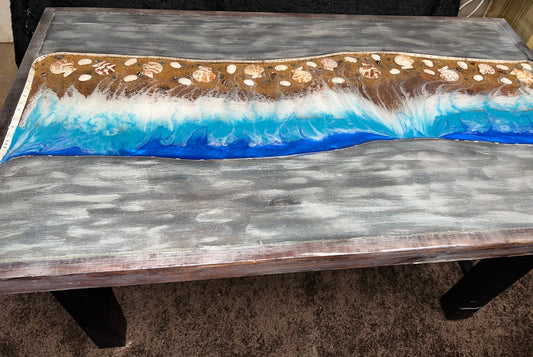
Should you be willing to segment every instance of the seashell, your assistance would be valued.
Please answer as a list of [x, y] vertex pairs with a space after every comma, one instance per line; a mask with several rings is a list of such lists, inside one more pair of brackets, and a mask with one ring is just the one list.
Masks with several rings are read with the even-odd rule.
[[440, 73], [440, 78], [442, 78], [442, 79], [450, 82], [454, 82], [459, 80], [459, 74], [455, 71], [447, 68], [449, 67], [446, 66], [438, 70]]
[[137, 63], [137, 59], [135, 58], [131, 58], [127, 60], [124, 63], [125, 66], [129, 66], [133, 65]]
[[425, 65], [429, 67], [433, 67], [434, 65], [432, 61], [428, 59], [425, 59], [421, 61], [425, 64]]
[[213, 81], [216, 77], [216, 75], [212, 72], [212, 68], [209, 67], [199, 66], [199, 68], [192, 73], [194, 80], [205, 83]]
[[190, 79], [186, 78], [179, 78], [178, 80], [178, 84], [179, 82], [180, 84], [188, 86], [192, 84], [192, 81]]
[[333, 71], [338, 65], [336, 61], [330, 58], [322, 58], [320, 62], [325, 69], [331, 71]]
[[336, 84], [340, 84], [345, 83], [345, 79], [344, 79], [340, 77], [335, 77], [331, 79], [332, 83]]
[[299, 67], [291, 71], [293, 73], [291, 78], [296, 82], [301, 83], [306, 83], [312, 80], [312, 74], [309, 72], [302, 69], [304, 67]]
[[315, 68], [317, 67], [317, 64], [311, 61], [307, 61], [309, 62], [306, 62], [306, 65], [310, 67]]
[[497, 68], [501, 70], [508, 71], [509, 69], [509, 67], [504, 65], [498, 64], [500, 65], [496, 65], [496, 69]]
[[281, 81], [280, 80], [280, 85], [285, 86], [287, 87], [291, 85], [292, 84], [288, 81], [285, 80]]
[[402, 67], [402, 69], [411, 69], [413, 68], [414, 60], [410, 56], [404, 55], [398, 55], [394, 57], [394, 62]]
[[282, 64], [280, 65], [276, 65], [275, 68], [276, 71], [286, 71], [288, 68], [288, 66]]
[[373, 59], [376, 61], [380, 61], [381, 59], [380, 55], [376, 54], [372, 54], [371, 57]]
[[93, 76], [86, 74], [81, 75], [78, 79], [78, 80], [82, 82], [90, 80], [92, 77]]
[[479, 81], [478, 82], [483, 80], [484, 79], [482, 75], [476, 74], [478, 75], [474, 75], [473, 78], [475, 81]]
[[359, 72], [365, 77], [371, 79], [376, 79], [380, 77], [381, 75], [381, 71], [377, 68], [374, 66], [366, 64], [364, 64], [359, 68]]
[[468, 67], [467, 63], [463, 62], [464, 61], [461, 61], [457, 62], [457, 64], [460, 68], [465, 69], [469, 68]]
[[424, 69], [423, 72], [430, 75], [435, 75], [436, 73], [432, 70], [428, 69]]
[[388, 72], [391, 72], [389, 73], [395, 75], [401, 73], [401, 71], [395, 68], [393, 69], [392, 69]]
[[257, 64], [253, 64], [246, 66], [244, 69], [244, 73], [250, 76], [255, 79], [256, 78], [260, 78], [262, 75], [264, 71], [264, 68], [261, 66]]
[[76, 63], [79, 65], [87, 65], [92, 63], [92, 60], [87, 58], [83, 59], [81, 59]]
[[505, 77], [501, 77], [503, 78], [500, 78], [500, 81], [501, 83], [509, 85], [513, 83], [511, 80]]
[[491, 66], [487, 64], [482, 63], [478, 65], [479, 71], [482, 74], [495, 74], [495, 69]]
[[357, 63], [357, 59], [353, 57], [349, 56], [346, 56], [344, 57], [345, 61], [353, 63]]
[[522, 70], [514, 69], [511, 73], [510, 71], [511, 74], [516, 75], [517, 79], [521, 82], [530, 84], [533, 83], [533, 75], [530, 73]]
[[248, 86], [255, 86], [256, 83], [252, 80], [250, 79], [246, 79], [242, 82]]
[[99, 75], [107, 75], [115, 72], [116, 65], [105, 61], [99, 63], [97, 63], [92, 66], [96, 69], [94, 71]]
[[182, 67], [180, 63], [176, 62], [170, 62], [170, 66], [173, 68], [178, 69]]
[[532, 66], [528, 63], [521, 63], [522, 68], [526, 70], [531, 71], [533, 69]]
[[159, 74], [163, 71], [163, 67], [160, 63], [156, 62], [148, 62], [142, 65], [142, 74], [147, 77], [152, 78], [155, 74]]
[[123, 78], [124, 82], [129, 82], [137, 80], [138, 76], [136, 75], [127, 75], [124, 79]]
[[66, 59], [62, 59], [54, 62], [50, 65], [50, 71], [54, 74], [63, 74], [64, 77], [66, 77], [75, 71], [77, 70], [74, 66], [74, 62], [72, 60]]
[[228, 74], [232, 74], [235, 73], [237, 68], [236, 65], [232, 64], [231, 64], [226, 67], [226, 70]]

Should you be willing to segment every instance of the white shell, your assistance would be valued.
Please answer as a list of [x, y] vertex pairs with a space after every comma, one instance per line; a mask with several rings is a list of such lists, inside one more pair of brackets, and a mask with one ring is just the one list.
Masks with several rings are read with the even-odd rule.
[[503, 70], [508, 71], [509, 69], [509, 67], [504, 65], [496, 65], [497, 68]]
[[129, 82], [137, 80], [138, 76], [136, 75], [127, 75], [124, 79], [123, 78], [124, 82]]
[[92, 60], [87, 58], [83, 59], [81, 59], [76, 63], [79, 65], [87, 65], [92, 63]]
[[228, 74], [232, 74], [236, 72], [236, 67], [237, 69], [236, 65], [232, 64], [231, 64], [226, 67], [226, 70]]
[[248, 86], [254, 86], [255, 84], [256, 83], [252, 80], [250, 79], [246, 79], [242, 82]]
[[137, 59], [135, 58], [131, 58], [127, 60], [124, 63], [125, 66], [130, 66], [136, 63], [137, 63]]
[[389, 72], [394, 75], [399, 74], [401, 71], [397, 69], [391, 69]]
[[482, 63], [478, 65], [479, 71], [482, 74], [495, 74], [495, 71], [493, 67], [487, 64]]
[[176, 62], [171, 62], [170, 65], [173, 69], [174, 68], [178, 69], [182, 67], [180, 63]]
[[500, 78], [500, 82], [502, 82], [504, 84], [512, 84], [512, 81], [509, 79], [505, 77], [501, 77], [503, 78]]
[[447, 68], [449, 67], [446, 66], [438, 70], [440, 73], [440, 78], [446, 81], [453, 82], [458, 81], [460, 77], [459, 78], [459, 74], [455, 71]]
[[104, 61], [97, 63], [93, 64], [94, 70], [98, 75], [108, 75], [114, 73], [116, 70], [116, 65], [112, 63]]
[[469, 68], [468, 67], [467, 63], [463, 62], [464, 61], [461, 61], [457, 62], [457, 64], [460, 68], [465, 69]]
[[74, 62], [72, 60], [66, 59], [62, 59], [54, 62], [50, 65], [50, 71], [54, 74], [63, 74], [64, 78], [68, 76], [76, 70], [74, 66]]
[[428, 69], [424, 69], [423, 72], [430, 75], [435, 75], [435, 72], [432, 70]]
[[345, 82], [345, 79], [344, 79], [340, 77], [335, 77], [331, 79], [332, 83], [337, 84], [341, 84]]
[[345, 61], [353, 63], [357, 63], [357, 59], [353, 57], [349, 56], [346, 56], [344, 57]]
[[310, 67], [316, 68], [317, 66], [317, 64], [311, 61], [307, 61], [309, 62], [306, 62], [306, 65]]
[[284, 80], [282, 81], [280, 81], [280, 85], [287, 87], [291, 85], [292, 84], [288, 81]]
[[478, 82], [483, 80], [484, 79], [482, 75], [474, 75], [473, 78], [475, 81], [479, 81]]
[[372, 54], [371, 57], [376, 61], [380, 61], [381, 58], [380, 55], [376, 54]]
[[533, 84], [533, 74], [532, 74], [529, 72], [522, 70], [515, 69], [509, 73], [517, 77], [517, 80], [523, 83]]
[[532, 70], [532, 66], [530, 64], [526, 63], [521, 63], [521, 65], [523, 69], [531, 71]]
[[187, 85], [188, 86], [192, 84], [192, 81], [190, 79], [186, 78], [180, 78], [178, 79], [178, 83], [179, 83], [183, 85]]
[[409, 56], [405, 55], [398, 55], [394, 57], [394, 62], [402, 67], [402, 69], [412, 69], [413, 67], [414, 60]]
[[281, 64], [283, 65], [276, 65], [275, 68], [276, 71], [286, 71], [288, 68], [288, 66]]
[[247, 65], [244, 69], [244, 73], [247, 75], [251, 76], [253, 79], [262, 77], [264, 72], [264, 68], [261, 65], [257, 64], [249, 64], [251, 65]]
[[425, 64], [425, 65], [429, 67], [433, 67], [434, 65], [432, 61], [428, 59], [425, 59], [421, 61]]
[[331, 71], [334, 71], [335, 69], [338, 65], [336, 61], [330, 58], [322, 58], [320, 62], [324, 69]]
[[93, 76], [86, 74], [81, 75], [78, 79], [78, 80], [82, 82], [90, 80], [92, 77]]

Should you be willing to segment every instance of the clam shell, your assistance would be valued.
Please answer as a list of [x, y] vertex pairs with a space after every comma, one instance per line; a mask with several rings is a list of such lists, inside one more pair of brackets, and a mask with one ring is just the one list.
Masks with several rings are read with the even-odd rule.
[[447, 66], [438, 70], [440, 73], [440, 78], [446, 81], [453, 82], [458, 81], [460, 77], [459, 78], [459, 74], [455, 71], [450, 69], [449, 70]]
[[306, 62], [306, 65], [310, 67], [315, 68], [317, 67], [317, 64], [311, 61], [307, 61], [309, 62]]
[[292, 70], [292, 77], [291, 77], [295, 82], [303, 84], [304, 83], [310, 82], [312, 79], [312, 74], [309, 72], [302, 69], [304, 67], [299, 67], [299, 68]]
[[487, 64], [481, 63], [482, 64], [478, 64], [479, 72], [482, 74], [495, 74], [495, 69], [491, 66]]
[[463, 62], [464, 61], [461, 61], [457, 62], [457, 64], [460, 68], [465, 69], [469, 68], [468, 67], [467, 63]]
[[501, 77], [503, 78], [500, 78], [500, 81], [501, 83], [509, 85], [513, 83], [511, 80], [505, 77]]
[[381, 75], [381, 71], [377, 68], [374, 66], [366, 64], [363, 64], [363, 66], [359, 68], [359, 72], [366, 78], [372, 79], [376, 79], [380, 77]]
[[483, 80], [484, 79], [482, 75], [476, 74], [478, 75], [474, 75], [473, 78], [475, 81], [479, 81], [478, 82]]
[[125, 66], [129, 66], [133, 65], [137, 63], [137, 59], [135, 58], [131, 58], [127, 60], [124, 63]]
[[228, 74], [232, 74], [235, 73], [237, 68], [235, 64], [231, 64], [226, 67], [226, 71]]
[[95, 73], [99, 75], [108, 75], [115, 72], [116, 68], [116, 65], [109, 62], [103, 61], [104, 62], [100, 62], [93, 65]]
[[496, 65], [496, 69], [497, 68], [501, 70], [508, 71], [509, 69], [509, 67], [504, 65], [498, 64], [500, 65]]
[[66, 77], [75, 71], [77, 70], [74, 66], [74, 62], [72, 60], [66, 59], [62, 59], [54, 62], [50, 65], [50, 71], [54, 74], [63, 74], [64, 77]]
[[344, 58], [346, 62], [355, 63], [357, 63], [357, 59], [353, 57], [349, 56], [345, 56]]
[[398, 55], [394, 57], [394, 62], [402, 67], [402, 69], [411, 69], [413, 68], [414, 60], [410, 56], [404, 55]]
[[401, 71], [395, 68], [393, 69], [392, 69], [388, 72], [391, 74], [396, 75], [400, 73], [401, 73]]
[[159, 74], [163, 71], [163, 67], [159, 62], [155, 62], [151, 61], [146, 63], [142, 65], [142, 74], [147, 77], [152, 78], [155, 74]]
[[519, 82], [530, 84], [533, 83], [533, 75], [530, 73], [526, 71], [515, 69], [510, 73], [516, 76]]
[[82, 82], [90, 80], [92, 77], [93, 76], [86, 74], [81, 75], [78, 79], [78, 80]]
[[336, 84], [340, 84], [345, 83], [345, 79], [340, 77], [335, 77], [331, 79], [332, 83]]
[[180, 63], [176, 62], [170, 62], [170, 66], [173, 68], [178, 69], [182, 67]]
[[134, 81], [138, 79], [138, 76], [136, 75], [128, 75], [124, 77], [123, 81], [125, 82], [129, 82]]
[[423, 72], [430, 75], [435, 75], [436, 73], [432, 70], [428, 69], [424, 69]]
[[92, 59], [84, 58], [86, 59], [81, 59], [76, 63], [79, 65], [87, 65], [92, 63]]
[[428, 59], [425, 59], [421, 61], [425, 64], [423, 65], [425, 65], [429, 67], [433, 67], [434, 65], [432, 61]]
[[262, 75], [264, 71], [264, 68], [261, 66], [257, 64], [249, 64], [251, 65], [247, 65], [244, 69], [244, 72], [245, 74], [250, 76], [255, 79], [256, 78], [260, 78]]
[[282, 64], [280, 65], [276, 65], [275, 68], [276, 71], [286, 71], [288, 68], [288, 66]]
[[533, 70], [532, 66], [530, 65], [532, 64], [526, 63], [521, 63], [522, 68], [529, 71]]
[[373, 59], [376, 61], [380, 61], [381, 59], [380, 55], [376, 54], [372, 54], [371, 57]]
[[216, 75], [212, 72], [212, 68], [209, 67], [199, 66], [199, 68], [192, 73], [194, 80], [205, 83], [213, 81], [216, 77]]
[[186, 78], [179, 78], [178, 80], [178, 84], [179, 82], [180, 84], [188, 86], [192, 84], [192, 81], [190, 79]]
[[280, 85], [287, 87], [289, 87], [291, 84], [289, 81], [283, 80], [281, 82], [280, 80]]
[[250, 79], [246, 79], [242, 82], [248, 86], [255, 86], [256, 83], [252, 80]]
[[330, 58], [322, 58], [320, 62], [321, 64], [326, 70], [333, 71], [338, 65], [336, 61]]

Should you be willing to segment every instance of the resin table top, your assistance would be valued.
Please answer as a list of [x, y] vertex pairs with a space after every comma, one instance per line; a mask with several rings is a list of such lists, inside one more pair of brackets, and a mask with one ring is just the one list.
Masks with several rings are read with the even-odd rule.
[[[0, 292], [23, 292], [189, 280], [313, 270], [472, 259], [533, 253], [533, 146], [436, 139], [411, 139], [372, 142], [336, 150], [294, 156], [216, 160], [182, 160], [150, 157], [24, 156], [0, 164]], [[347, 52], [394, 51], [493, 60], [526, 61], [532, 58], [528, 50], [502, 19], [402, 18], [348, 16], [214, 13], [89, 9], [48, 9], [43, 16], [0, 117], [3, 137], [22, 92], [32, 61], [42, 55], [60, 52], [172, 57], [212, 60], [270, 60]]]

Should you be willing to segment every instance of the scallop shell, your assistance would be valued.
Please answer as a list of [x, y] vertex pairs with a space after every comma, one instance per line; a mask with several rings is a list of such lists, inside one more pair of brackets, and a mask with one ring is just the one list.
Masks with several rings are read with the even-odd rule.
[[286, 71], [288, 68], [288, 66], [282, 64], [280, 65], [276, 65], [275, 68], [276, 71]]
[[501, 77], [503, 78], [500, 78], [500, 82], [504, 84], [508, 84], [507, 85], [514, 83], [511, 80], [505, 77]]
[[92, 77], [92, 76], [88, 74], [84, 74], [82, 75], [77, 79], [82, 82], [90, 80]]
[[531, 71], [533, 69], [532, 66], [528, 63], [521, 63], [522, 68], [526, 70]]
[[248, 86], [255, 86], [256, 83], [252, 80], [250, 79], [246, 79], [242, 82]]
[[491, 66], [487, 64], [482, 63], [478, 65], [479, 71], [482, 74], [495, 74], [495, 69]]
[[468, 67], [467, 63], [463, 62], [464, 61], [461, 61], [457, 62], [457, 64], [460, 68], [465, 69], [469, 68]]
[[500, 65], [496, 65], [496, 69], [497, 68], [501, 70], [508, 71], [509, 69], [509, 67], [504, 65], [498, 64]]
[[309, 72], [302, 69], [304, 67], [299, 67], [291, 71], [293, 73], [291, 78], [296, 82], [301, 83], [306, 83], [311, 81], [312, 79], [312, 74]]
[[394, 62], [402, 67], [402, 69], [413, 69], [414, 59], [409, 56], [405, 55], [398, 55], [394, 57]]
[[85, 59], [81, 59], [76, 63], [79, 65], [87, 65], [92, 63], [92, 59], [84, 58]]
[[109, 62], [104, 61], [95, 64], [92, 66], [96, 69], [93, 70], [99, 75], [107, 75], [115, 72], [116, 65]]
[[127, 60], [124, 63], [125, 66], [129, 66], [133, 65], [137, 63], [137, 59], [135, 58], [131, 58]]
[[425, 59], [421, 61], [425, 64], [425, 65], [429, 67], [433, 67], [434, 65], [432, 61], [428, 59]]
[[338, 65], [336, 61], [330, 58], [322, 58], [320, 62], [325, 69], [331, 71], [333, 71]]
[[50, 71], [54, 74], [63, 74], [64, 78], [68, 76], [76, 70], [74, 66], [74, 62], [72, 60], [66, 59], [62, 59], [54, 62], [50, 65]]
[[521, 82], [530, 84], [533, 83], [533, 75], [530, 73], [526, 71], [515, 69], [511, 72], [510, 71], [511, 74], [516, 75], [517, 79]]
[[251, 65], [247, 65], [244, 69], [244, 72], [245, 74], [250, 76], [255, 79], [256, 78], [260, 78], [262, 75], [264, 71], [264, 68], [261, 66], [257, 64], [249, 64]]
[[228, 74], [232, 74], [235, 73], [237, 68], [235, 64], [231, 64], [226, 67], [226, 71]]
[[170, 62], [170, 66], [173, 68], [178, 69], [182, 67], [180, 63], [176, 62]]
[[283, 80], [281, 82], [280, 80], [280, 85], [287, 87], [289, 87], [291, 84], [289, 81]]
[[209, 67], [199, 66], [199, 68], [192, 73], [194, 80], [205, 83], [213, 81], [216, 77], [216, 75], [212, 72], [212, 68]]
[[331, 79], [332, 83], [337, 84], [341, 84], [345, 83], [345, 79], [340, 77], [334, 77]]
[[479, 81], [478, 82], [483, 80], [484, 79], [482, 75], [476, 74], [478, 75], [474, 75], [473, 78], [475, 81]]
[[357, 63], [357, 59], [353, 57], [349, 56], [346, 56], [344, 57], [345, 61], [353, 63]]
[[136, 75], [129, 75], [125, 76], [123, 80], [125, 81], [123, 82], [129, 82], [134, 81], [138, 79], [138, 76]]
[[179, 78], [178, 80], [178, 84], [179, 82], [180, 84], [188, 86], [192, 84], [192, 81], [190, 79], [186, 78]]
[[371, 57], [373, 59], [376, 61], [380, 61], [381, 59], [380, 55], [376, 54], [372, 54]]
[[306, 65], [310, 67], [315, 68], [317, 67], [317, 64], [315, 62], [309, 61], [305, 63], [307, 64]]
[[359, 68], [359, 72], [366, 78], [372, 79], [376, 79], [380, 77], [381, 75], [381, 71], [377, 68], [374, 66], [366, 64], [364, 64]]
[[440, 73], [440, 78], [441, 78], [446, 81], [453, 82], [458, 81], [460, 77], [459, 78], [459, 74], [455, 71], [447, 68], [449, 67], [446, 66], [438, 70]]
[[400, 73], [401, 73], [401, 71], [395, 68], [393, 69], [392, 69], [388, 72], [391, 74], [396, 75]]
[[163, 71], [163, 67], [160, 63], [151, 61], [146, 63], [142, 65], [142, 74], [147, 77], [152, 78], [155, 74], [159, 74]]
[[435, 75], [436, 73], [432, 70], [428, 69], [424, 69], [423, 72], [430, 75]]

